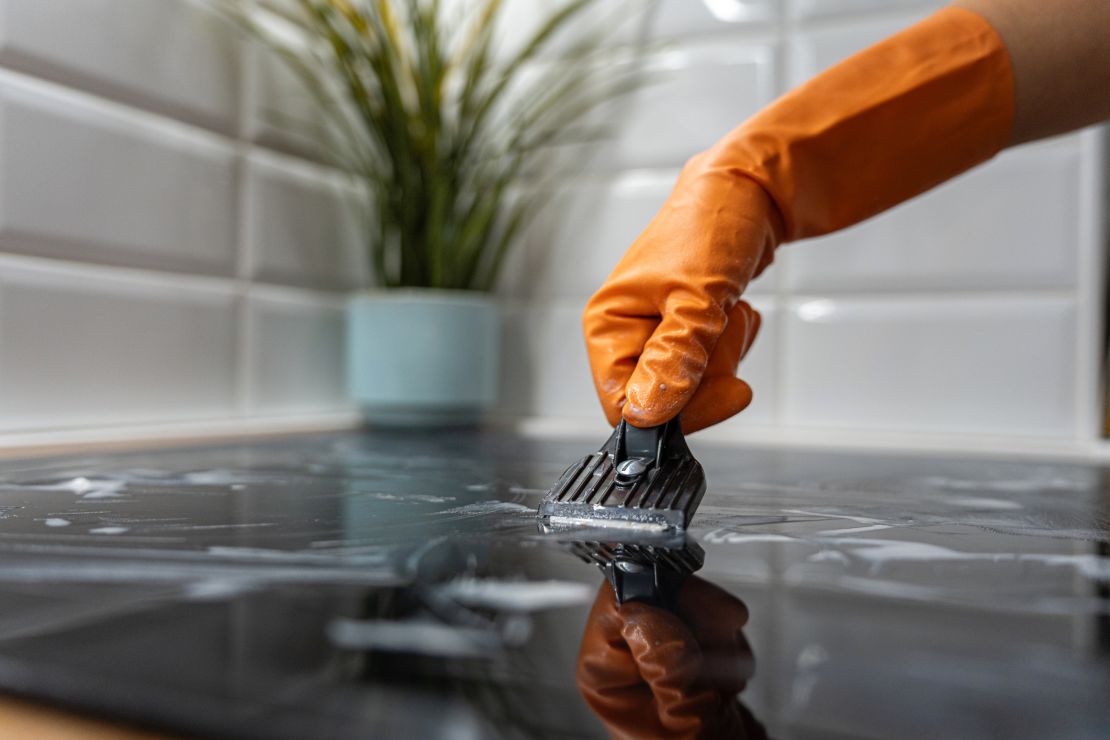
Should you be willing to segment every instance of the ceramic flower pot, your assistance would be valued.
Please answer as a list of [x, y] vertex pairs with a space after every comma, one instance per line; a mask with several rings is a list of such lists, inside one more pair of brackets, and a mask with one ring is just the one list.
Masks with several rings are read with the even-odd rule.
[[499, 370], [499, 311], [492, 296], [476, 292], [421, 289], [371, 291], [355, 295], [348, 304], [348, 395], [362, 407], [370, 424], [417, 426], [473, 424], [496, 402]]

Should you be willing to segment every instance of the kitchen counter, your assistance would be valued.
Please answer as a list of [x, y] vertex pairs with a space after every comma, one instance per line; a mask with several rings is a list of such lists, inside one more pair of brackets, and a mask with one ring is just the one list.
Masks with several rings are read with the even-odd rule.
[[[621, 721], [595, 714], [582, 698], [576, 665], [589, 611], [603, 579], [599, 571], [538, 530], [534, 513], [544, 491], [569, 464], [600, 445], [604, 430], [594, 440], [538, 442], [499, 432], [379, 432], [0, 463], [0, 692], [180, 734], [236, 738], [375, 737], [603, 737]], [[712, 447], [690, 444], [705, 468], [710, 487], [689, 535], [706, 553], [698, 578], [720, 587], [750, 616], [742, 629], [749, 675], [739, 711], [777, 738], [858, 737], [1107, 737], [1110, 722], [1110, 474], [1100, 467]]]

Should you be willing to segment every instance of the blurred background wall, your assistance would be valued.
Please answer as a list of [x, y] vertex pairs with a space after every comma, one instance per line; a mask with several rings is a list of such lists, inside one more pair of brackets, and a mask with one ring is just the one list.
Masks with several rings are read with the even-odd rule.
[[[324, 164], [310, 134], [284, 134], [292, 120], [311, 133], [314, 111], [281, 67], [189, 0], [0, 0], [0, 435], [110, 429], [118, 425], [189, 425], [195, 431], [349, 424], [357, 418], [343, 397], [344, 293], [369, 284], [354, 189]], [[741, 373], [755, 388], [756, 401], [744, 415], [708, 434], [723, 438], [834, 439], [853, 434], [935, 435], [1010, 436], [1065, 446], [1086, 444], [1100, 437], [1105, 196], [1102, 133], [1094, 130], [1018, 149], [922, 198], [842, 234], [780, 249], [775, 266], [750, 288], [750, 301], [764, 314], [764, 329]], [[669, 42], [648, 55], [651, 84], [613, 112], [617, 135], [552, 192], [548, 209], [524, 239], [502, 283], [506, 315], [502, 419], [541, 419], [534, 427], [595, 433], [603, 426], [590, 383], [578, 318], [583, 304], [666, 196], [682, 162], [783, 91], [868, 44], [922, 17], [940, 3], [898, 0], [662, 0], [651, 24], [653, 38]], [[551, 3], [513, 0], [507, 38]]]
[[311, 109], [278, 65], [242, 43], [238, 34], [194, 2], [183, 0], [4, 0], [0, 5], [0, 431], [16, 442], [22, 432], [103, 429], [118, 425], [196, 422], [193, 432], [241, 428], [248, 419], [264, 427], [296, 420], [325, 425], [354, 419], [343, 396], [343, 291], [368, 284], [352, 190], [345, 179], [314, 161], [317, 152], [307, 137], [283, 137], [277, 121], [302, 120]]

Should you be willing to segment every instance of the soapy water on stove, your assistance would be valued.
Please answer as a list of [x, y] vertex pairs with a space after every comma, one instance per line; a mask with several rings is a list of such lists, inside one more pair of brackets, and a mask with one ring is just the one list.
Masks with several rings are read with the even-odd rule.
[[13, 484], [9, 483], [0, 484], [0, 491], [57, 491], [74, 493], [79, 499], [88, 500], [118, 498], [123, 496], [122, 491], [127, 486], [127, 481], [116, 479], [92, 479], [82, 476], [79, 476], [56, 482], [48, 483]]

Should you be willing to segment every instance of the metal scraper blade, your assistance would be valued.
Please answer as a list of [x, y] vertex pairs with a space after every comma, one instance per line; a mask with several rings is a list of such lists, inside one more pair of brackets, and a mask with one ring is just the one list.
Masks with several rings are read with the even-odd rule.
[[661, 426], [644, 429], [633, 427], [622, 420], [603, 447], [568, 468], [546, 495], [539, 508], [539, 517], [548, 525], [626, 528], [647, 531], [682, 531], [687, 527], [706, 489], [704, 471], [687, 446], [677, 417]]

